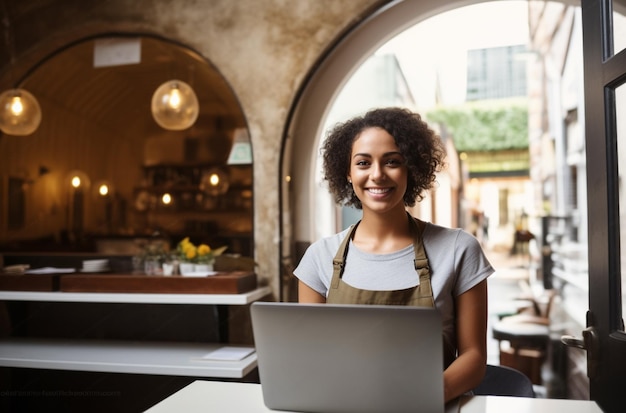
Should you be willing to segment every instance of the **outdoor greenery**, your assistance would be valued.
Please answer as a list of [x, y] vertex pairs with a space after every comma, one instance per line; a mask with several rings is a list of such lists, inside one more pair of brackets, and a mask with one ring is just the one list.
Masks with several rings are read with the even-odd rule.
[[523, 103], [504, 103], [497, 105], [481, 105], [474, 103], [468, 103], [461, 106], [437, 109], [427, 113], [425, 117], [431, 123], [440, 123], [452, 136], [456, 149], [461, 152], [490, 151], [524, 149], [528, 149], [528, 109]]

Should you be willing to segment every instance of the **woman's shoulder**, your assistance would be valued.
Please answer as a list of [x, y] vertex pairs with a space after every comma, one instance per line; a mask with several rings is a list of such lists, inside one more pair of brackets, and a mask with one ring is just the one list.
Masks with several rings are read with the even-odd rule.
[[425, 222], [425, 226], [423, 234], [425, 241], [432, 240], [430, 241], [452, 242], [452, 241], [465, 244], [469, 243], [471, 244], [479, 242], [473, 235], [461, 228], [451, 228], [435, 224], [429, 222]]
[[446, 236], [458, 236], [459, 232], [465, 232], [460, 228], [453, 228], [447, 227], [427, 221], [423, 221], [424, 223], [424, 233], [427, 233], [431, 235]]

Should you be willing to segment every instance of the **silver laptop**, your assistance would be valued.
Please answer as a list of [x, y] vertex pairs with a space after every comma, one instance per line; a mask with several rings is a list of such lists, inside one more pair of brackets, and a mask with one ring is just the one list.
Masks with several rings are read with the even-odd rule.
[[252, 325], [258, 361], [259, 374], [265, 405], [271, 409], [323, 413], [360, 412], [411, 412], [444, 413], [443, 378], [443, 341], [440, 315], [433, 309], [402, 306], [346, 305], [256, 302], [251, 305]]

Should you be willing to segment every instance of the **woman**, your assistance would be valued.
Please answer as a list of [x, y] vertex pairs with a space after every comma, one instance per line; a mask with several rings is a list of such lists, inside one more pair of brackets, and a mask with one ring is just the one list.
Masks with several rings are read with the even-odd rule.
[[444, 394], [446, 402], [469, 391], [478, 385], [484, 376], [486, 360], [487, 277], [494, 272], [476, 239], [464, 230], [446, 228], [415, 219], [407, 213], [406, 207], [415, 205], [433, 185], [445, 155], [440, 139], [417, 114], [401, 108], [384, 108], [374, 110], [337, 126], [330, 132], [323, 146], [324, 177], [337, 202], [362, 209], [362, 218], [358, 224], [333, 236], [319, 240], [309, 247], [294, 273], [299, 280], [299, 301], [303, 303], [326, 303], [405, 305], [436, 307], [442, 317], [444, 340]]

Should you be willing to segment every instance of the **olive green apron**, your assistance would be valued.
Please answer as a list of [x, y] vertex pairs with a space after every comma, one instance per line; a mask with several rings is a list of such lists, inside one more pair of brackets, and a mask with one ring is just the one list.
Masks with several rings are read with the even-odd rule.
[[[428, 262], [423, 244], [422, 235], [425, 226], [423, 222], [414, 218], [409, 215], [408, 217], [414, 241], [413, 242], [415, 255], [414, 262], [414, 267], [419, 277], [419, 285], [410, 288], [399, 290], [381, 291], [365, 290], [353, 287], [342, 280], [347, 255], [349, 242], [354, 236], [358, 223], [352, 226], [348, 234], [342, 242], [333, 261], [333, 274], [326, 302], [333, 304], [357, 304], [380, 305], [400, 305], [424, 307], [435, 307]], [[446, 368], [455, 358], [455, 347], [448, 343], [444, 343], [444, 364]]]
[[350, 231], [341, 244], [333, 261], [333, 275], [326, 303], [352, 304], [400, 305], [427, 307], [434, 307], [434, 300], [431, 285], [429, 267], [422, 240], [422, 234], [424, 227], [424, 223], [409, 216], [415, 254], [414, 267], [419, 277], [419, 285], [407, 289], [387, 291], [375, 291], [358, 289], [349, 285], [342, 280], [348, 249], [349, 242], [354, 236], [358, 223], [352, 226]]

